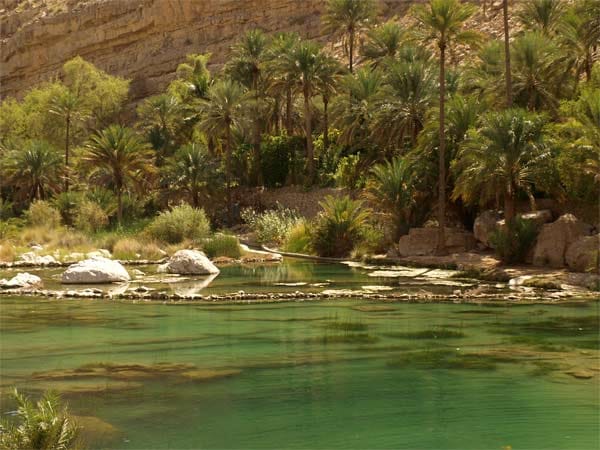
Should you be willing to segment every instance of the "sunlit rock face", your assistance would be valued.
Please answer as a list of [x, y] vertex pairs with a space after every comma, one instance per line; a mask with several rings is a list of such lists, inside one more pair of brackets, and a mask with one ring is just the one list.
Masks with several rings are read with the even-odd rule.
[[117, 261], [101, 257], [98, 257], [78, 262], [68, 267], [66, 271], [62, 274], [61, 280], [63, 284], [97, 284], [119, 282], [125, 282], [130, 281], [130, 276], [123, 266]]
[[132, 79], [131, 99], [135, 100], [158, 93], [174, 78], [177, 65], [182, 62], [187, 54], [212, 52], [212, 63], [219, 64], [224, 62], [235, 39], [246, 30], [258, 27], [270, 32], [283, 31], [295, 31], [308, 38], [321, 36], [320, 14], [326, 3], [321, 0], [49, 0], [32, 0], [26, 5], [16, 0], [1, 0], [0, 5], [0, 96], [20, 96], [35, 83], [49, 79], [58, 74], [63, 63], [78, 55], [113, 75], [119, 75]]

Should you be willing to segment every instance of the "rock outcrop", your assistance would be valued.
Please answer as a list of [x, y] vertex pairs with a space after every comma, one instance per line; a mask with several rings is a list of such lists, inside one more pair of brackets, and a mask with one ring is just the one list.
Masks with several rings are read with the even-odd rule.
[[315, 0], [65, 0], [48, 7], [44, 1], [31, 0], [26, 8], [17, 0], [1, 0], [0, 5], [0, 97], [21, 95], [33, 85], [57, 75], [64, 62], [78, 55], [111, 74], [132, 79], [131, 99], [135, 100], [158, 93], [174, 78], [177, 65], [184, 61], [186, 54], [211, 52], [213, 64], [223, 64], [233, 43], [245, 30], [258, 27], [268, 32], [295, 31], [306, 37], [314, 38], [321, 35], [320, 15], [326, 2]]
[[474, 236], [477, 241], [482, 243], [485, 247], [492, 248], [492, 244], [490, 238], [493, 232], [498, 228], [500, 221], [503, 221], [503, 214], [499, 211], [489, 210], [481, 213], [474, 221], [473, 230]]
[[35, 288], [42, 287], [43, 283], [40, 277], [24, 272], [26, 273], [19, 273], [15, 276], [9, 280], [4, 279], [0, 280], [0, 288], [7, 289], [30, 289]]
[[34, 252], [27, 252], [19, 255], [19, 261], [21, 261], [33, 265], [41, 265], [39, 266], [47, 265], [51, 265], [57, 262], [53, 256], [49, 255], [41, 256]]
[[566, 263], [565, 258], [569, 246], [582, 237], [591, 235], [592, 230], [592, 226], [581, 221], [571, 214], [565, 214], [554, 222], [543, 225], [537, 239], [533, 253], [533, 264], [537, 266], [564, 267]]
[[593, 269], [598, 267], [598, 260], [600, 257], [600, 233], [592, 236], [585, 236], [581, 237], [572, 243], [568, 248], [565, 255], [565, 261], [569, 269], [578, 272], [592, 271]]
[[67, 284], [95, 284], [119, 282], [125, 282], [130, 281], [130, 276], [124, 267], [117, 261], [101, 257], [87, 259], [71, 265], [67, 269], [62, 276], [62, 283]]
[[[398, 246], [398, 252], [400, 256], [426, 256], [433, 255], [436, 250], [438, 228], [411, 228], [408, 234], [400, 238]], [[475, 247], [475, 240], [472, 233], [460, 229], [450, 228], [445, 228], [446, 250], [450, 253], [456, 253], [469, 251]]]
[[164, 264], [158, 267], [159, 272], [175, 274], [198, 275], [204, 275], [217, 274], [221, 271], [201, 252], [196, 250], [179, 250]]

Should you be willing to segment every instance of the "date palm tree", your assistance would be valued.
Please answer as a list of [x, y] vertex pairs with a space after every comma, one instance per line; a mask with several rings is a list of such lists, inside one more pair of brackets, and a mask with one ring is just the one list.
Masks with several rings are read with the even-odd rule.
[[524, 27], [542, 32], [547, 35], [555, 33], [559, 27], [562, 16], [566, 8], [566, 4], [564, 0], [529, 0], [522, 3], [522, 7], [518, 13], [518, 17]]
[[160, 94], [147, 99], [138, 107], [137, 112], [140, 119], [141, 125], [148, 135], [150, 143], [159, 153], [159, 159], [156, 164], [161, 165], [164, 159], [171, 155], [173, 147], [176, 145], [175, 140], [179, 128], [184, 119], [184, 108], [180, 101], [174, 96], [167, 94]]
[[90, 177], [97, 180], [106, 185], [112, 186], [117, 197], [117, 218], [120, 225], [123, 221], [123, 192], [131, 188], [136, 188], [140, 189], [148, 185], [153, 176], [156, 172], [154, 151], [131, 129], [117, 125], [112, 125], [107, 128], [93, 135], [86, 146], [86, 152], [82, 158], [82, 163], [91, 168]]
[[406, 147], [407, 140], [413, 147], [416, 143], [417, 137], [424, 125], [427, 112], [434, 98], [436, 85], [436, 76], [429, 63], [416, 62], [410, 63], [397, 62], [387, 67], [386, 73], [386, 84], [380, 93], [376, 108], [375, 119], [372, 129], [374, 139], [385, 147], [396, 149]]
[[[587, 27], [589, 20], [586, 16], [586, 10], [582, 8], [572, 8], [567, 14], [563, 15], [559, 33], [560, 45], [564, 50], [568, 57], [568, 64], [574, 71], [575, 81], [579, 81], [581, 74], [585, 74], [588, 83], [592, 78], [592, 67], [596, 56], [595, 49], [600, 43], [599, 39], [593, 40], [593, 34], [589, 33]], [[600, 8], [597, 13], [600, 14]], [[600, 26], [600, 20], [597, 25]]]
[[423, 39], [434, 41], [439, 52], [439, 144], [438, 219], [439, 232], [438, 233], [437, 252], [441, 254], [445, 253], [445, 214], [446, 192], [445, 133], [445, 119], [446, 75], [445, 71], [446, 53], [449, 46], [456, 43], [471, 43], [477, 40], [477, 33], [463, 30], [465, 21], [475, 12], [475, 8], [469, 4], [464, 4], [459, 0], [430, 0], [427, 4], [413, 6], [413, 13], [420, 31], [424, 34]]
[[454, 168], [458, 174], [453, 195], [455, 199], [460, 197], [467, 203], [485, 202], [494, 198], [498, 191], [503, 195], [505, 219], [508, 226], [515, 219], [515, 200], [518, 193], [523, 191], [532, 197], [534, 186], [543, 187], [552, 170], [552, 159], [550, 151], [544, 144], [543, 128], [545, 121], [542, 116], [519, 109], [510, 109], [500, 112], [490, 113], [484, 117], [482, 125], [479, 129], [472, 129], [460, 148]]
[[366, 33], [366, 37], [361, 49], [361, 52], [364, 58], [370, 61], [373, 67], [377, 67], [383, 61], [395, 58], [401, 48], [404, 31], [399, 22], [395, 19], [391, 19], [376, 27], [371, 29]]
[[60, 179], [64, 169], [63, 162], [59, 152], [45, 141], [28, 141], [23, 148], [16, 148], [8, 151], [6, 155], [2, 158], [1, 171], [3, 175], [1, 182], [4, 186], [10, 186], [16, 190], [18, 196], [26, 198], [30, 203], [37, 199], [44, 200], [51, 194], [59, 191]]
[[183, 146], [177, 150], [165, 167], [165, 183], [169, 188], [169, 190], [175, 190], [186, 195], [191, 205], [196, 208], [202, 207], [201, 201], [202, 197], [207, 197], [211, 193], [212, 187], [218, 185], [217, 176], [217, 166], [214, 159], [211, 155], [206, 146], [202, 143], [194, 142]]
[[65, 153], [64, 158], [66, 171], [65, 169], [64, 191], [69, 191], [69, 166], [70, 148], [72, 127], [90, 116], [90, 112], [86, 105], [84, 100], [81, 96], [77, 95], [69, 89], [65, 89], [59, 94], [52, 98], [49, 112], [60, 117], [65, 122]]
[[328, 0], [324, 17], [325, 31], [331, 33], [343, 36], [343, 44], [349, 59], [348, 69], [352, 74], [354, 63], [354, 53], [357, 36], [362, 30], [369, 26], [370, 22], [374, 17], [376, 13], [375, 2], [372, 0]]
[[252, 94], [252, 101], [247, 105], [250, 107], [253, 120], [252, 142], [254, 155], [254, 180], [258, 185], [262, 184], [262, 178], [260, 158], [261, 135], [264, 127], [265, 106], [266, 74], [265, 67], [269, 42], [267, 35], [259, 29], [252, 29], [244, 34], [237, 43], [233, 46], [231, 58], [225, 67], [225, 72], [233, 79], [245, 86]]
[[231, 187], [232, 181], [232, 169], [233, 133], [244, 128], [244, 111], [247, 101], [247, 96], [244, 87], [239, 83], [230, 79], [216, 81], [208, 91], [208, 99], [201, 106], [201, 114], [202, 118], [199, 124], [200, 129], [213, 139], [220, 140], [225, 153], [226, 183], [228, 218], [229, 225], [233, 225], [233, 211]]
[[511, 69], [510, 46], [509, 12], [508, 9], [508, 0], [503, 0], [503, 21], [504, 43], [505, 69], [506, 102], [506, 105], [508, 108], [512, 107], [512, 78]]
[[213, 81], [210, 72], [207, 67], [211, 54], [190, 54], [186, 56], [186, 61], [178, 65], [176, 72], [178, 78], [168, 87], [172, 94], [177, 93], [184, 102], [189, 97], [197, 99], [205, 99], [209, 89]]
[[278, 65], [281, 71], [290, 75], [294, 87], [297, 91], [302, 93], [303, 98], [306, 144], [308, 179], [309, 184], [313, 182], [315, 173], [314, 154], [312, 138], [312, 98], [320, 93], [322, 89], [330, 83], [331, 76], [332, 58], [324, 53], [320, 45], [311, 41], [301, 41], [288, 52], [284, 54]]

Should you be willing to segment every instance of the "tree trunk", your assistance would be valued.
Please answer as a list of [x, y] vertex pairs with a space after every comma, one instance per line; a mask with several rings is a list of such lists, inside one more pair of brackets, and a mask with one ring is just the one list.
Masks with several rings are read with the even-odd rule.
[[592, 60], [590, 50], [588, 49], [586, 53], [585, 65], [586, 81], [589, 82], [591, 81], [592, 73]]
[[442, 255], [446, 253], [445, 244], [445, 209], [446, 195], [445, 191], [446, 185], [445, 139], [445, 49], [446, 49], [443, 36], [439, 47], [440, 49], [440, 66], [439, 83], [440, 87], [439, 108], [439, 157], [438, 208], [438, 238], [436, 251], [438, 255]]
[[354, 43], [355, 35], [354, 30], [352, 27], [349, 32], [349, 69], [350, 73], [353, 73], [353, 61]]
[[259, 113], [257, 117], [254, 122], [253, 144], [254, 156], [254, 164], [255, 182], [258, 187], [263, 184], [262, 170], [261, 165], [261, 124], [260, 120], [261, 120]]
[[228, 224], [231, 227], [233, 224], [232, 196], [231, 191], [231, 129], [228, 125], [226, 132], [226, 149], [225, 147], [226, 155], [226, 190], [227, 202]]
[[511, 72], [510, 49], [509, 33], [508, 10], [508, 0], [503, 0], [503, 11], [504, 33], [505, 61], [506, 94], [506, 103], [508, 108], [512, 107], [512, 77]]
[[290, 87], [288, 87], [286, 91], [286, 130], [289, 137], [293, 134], [292, 115], [292, 92]]
[[312, 137], [312, 123], [309, 93], [307, 87], [304, 87], [303, 93], [304, 95], [304, 107], [305, 123], [306, 145], [307, 156], [308, 180], [308, 184], [312, 185], [314, 178], [314, 159]]
[[118, 187], [120, 188], [117, 188], [117, 199], [118, 203], [117, 216], [117, 220], [119, 225], [121, 225], [122, 221], [123, 206], [122, 201], [122, 188]]
[[537, 206], [536, 202], [535, 197], [531, 191], [531, 189], [527, 189], [527, 191], [526, 192], [529, 200], [530, 206], [531, 211], [534, 212], [537, 210]]
[[67, 115], [66, 122], [66, 128], [65, 151], [65, 192], [69, 192], [69, 149], [70, 127], [70, 117], [71, 116]]
[[328, 103], [329, 101], [327, 96], [325, 95], [323, 98], [324, 113], [323, 122], [323, 148], [325, 152], [328, 149], [329, 145], [329, 141], [328, 118]]
[[504, 213], [506, 226], [509, 227], [513, 223], [515, 216], [515, 209], [514, 194], [509, 186], [505, 191], [504, 198]]

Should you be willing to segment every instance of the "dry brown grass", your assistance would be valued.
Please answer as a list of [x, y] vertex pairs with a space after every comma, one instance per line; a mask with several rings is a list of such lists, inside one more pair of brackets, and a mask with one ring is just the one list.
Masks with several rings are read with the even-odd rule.
[[5, 262], [11, 262], [15, 260], [16, 256], [16, 248], [11, 244], [7, 242], [2, 242], [4, 243], [0, 243], [0, 261]]
[[117, 259], [127, 260], [140, 259], [157, 260], [163, 257], [161, 250], [157, 243], [153, 241], [144, 241], [131, 237], [120, 238], [113, 246], [112, 251], [113, 257]]

